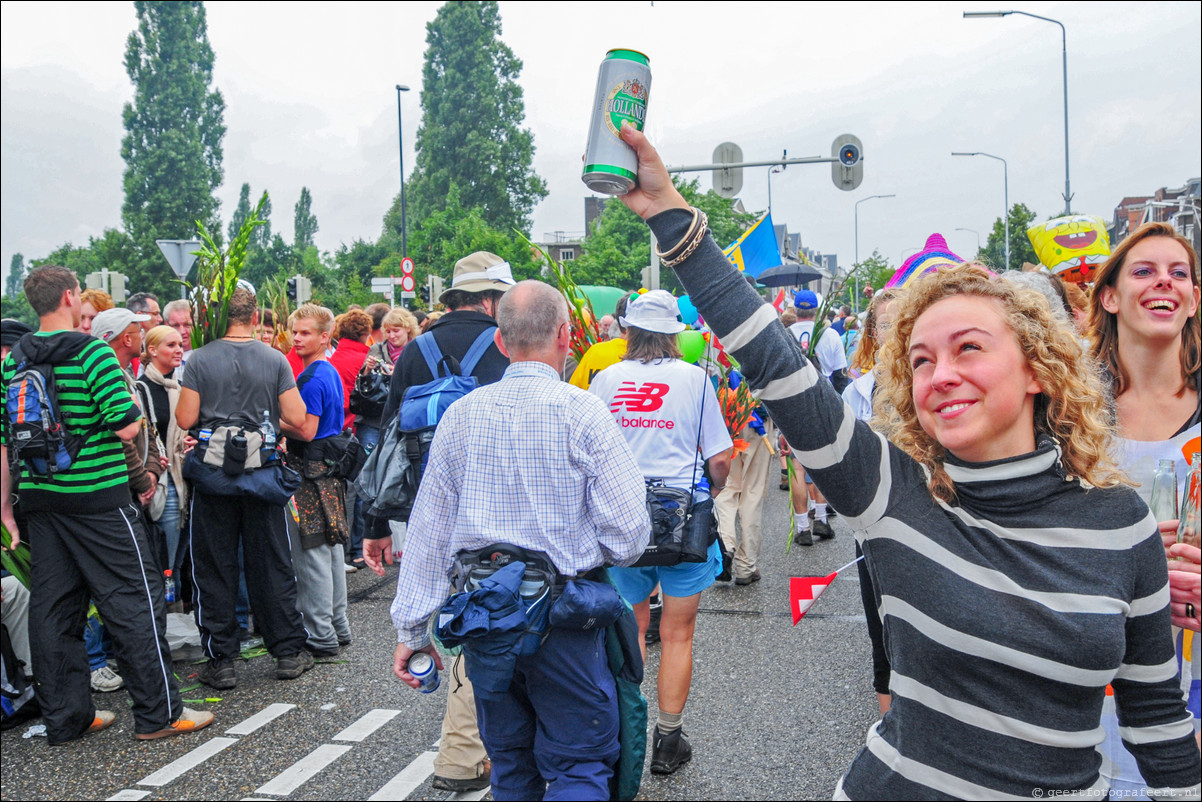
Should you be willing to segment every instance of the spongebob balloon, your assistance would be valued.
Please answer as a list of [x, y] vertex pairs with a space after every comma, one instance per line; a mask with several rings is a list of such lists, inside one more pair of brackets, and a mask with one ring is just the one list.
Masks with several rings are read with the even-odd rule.
[[1105, 222], [1100, 217], [1085, 215], [1073, 215], [1053, 219], [1027, 229], [1028, 236], [1041, 263], [1066, 282], [1081, 283], [1091, 281], [1096, 269], [1110, 256], [1110, 246]]

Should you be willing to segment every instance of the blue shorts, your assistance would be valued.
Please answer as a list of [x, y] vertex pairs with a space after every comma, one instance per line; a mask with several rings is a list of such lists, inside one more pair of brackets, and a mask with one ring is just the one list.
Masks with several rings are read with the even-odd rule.
[[622, 597], [632, 605], [640, 603], [648, 598], [658, 582], [664, 595], [680, 598], [691, 596], [699, 593], [712, 585], [722, 569], [722, 559], [720, 545], [715, 541], [708, 550], [708, 561], [701, 563], [683, 563], [668, 567], [610, 568], [609, 574]]

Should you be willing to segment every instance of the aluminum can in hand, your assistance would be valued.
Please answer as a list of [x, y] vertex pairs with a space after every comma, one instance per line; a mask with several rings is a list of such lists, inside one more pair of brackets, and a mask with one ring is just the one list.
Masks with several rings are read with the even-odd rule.
[[637, 157], [633, 149], [620, 139], [620, 129], [623, 122], [628, 122], [641, 132], [644, 128], [651, 77], [648, 56], [634, 50], [615, 49], [608, 52], [600, 67], [594, 100], [582, 180], [593, 191], [610, 195], [625, 195], [637, 186]]
[[440, 684], [440, 680], [436, 664], [431, 656], [424, 652], [417, 652], [410, 656], [407, 667], [409, 673], [417, 679], [420, 684], [418, 690], [424, 694], [432, 693], [437, 690]]

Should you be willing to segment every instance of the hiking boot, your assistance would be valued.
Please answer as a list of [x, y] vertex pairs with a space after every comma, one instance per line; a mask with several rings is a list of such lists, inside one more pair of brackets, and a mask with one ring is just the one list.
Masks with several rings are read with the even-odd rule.
[[94, 720], [84, 733], [87, 734], [98, 732], [107, 728], [115, 722], [115, 715], [112, 711], [102, 710], [96, 710], [94, 714]]
[[738, 577], [734, 580], [736, 585], [743, 586], [751, 584], [760, 581], [762, 577], [758, 569], [755, 569], [751, 574]]
[[453, 793], [464, 793], [482, 790], [490, 785], [491, 761], [486, 758], [477, 765], [478, 775], [473, 778], [460, 779], [444, 777], [435, 774], [432, 782], [432, 788]]
[[313, 656], [307, 651], [303, 650], [295, 654], [281, 657], [277, 660], [276, 678], [280, 680], [290, 680], [298, 678], [305, 672], [311, 669], [314, 665]]
[[813, 541], [810, 529], [805, 529], [795, 533], [794, 538], [794, 543], [804, 546], [813, 546]]
[[813, 534], [821, 539], [833, 539], [835, 534], [828, 522], [815, 520], [812, 526]]
[[210, 725], [214, 720], [213, 713], [205, 711], [195, 711], [185, 707], [180, 717], [163, 728], [159, 730], [147, 733], [136, 733], [135, 738], [139, 740], [152, 740], [186, 734], [200, 730]]
[[123, 678], [106, 665], [91, 672], [90, 687], [93, 692], [104, 693], [114, 692], [123, 688], [125, 684]]
[[656, 727], [653, 740], [653, 751], [651, 765], [651, 773], [664, 775], [674, 773], [678, 768], [691, 760], [692, 754], [691, 746], [682, 728], [667, 734], [663, 733]]
[[235, 689], [237, 682], [236, 671], [231, 661], [210, 659], [198, 671], [198, 680], [208, 686], [218, 690], [226, 690]]

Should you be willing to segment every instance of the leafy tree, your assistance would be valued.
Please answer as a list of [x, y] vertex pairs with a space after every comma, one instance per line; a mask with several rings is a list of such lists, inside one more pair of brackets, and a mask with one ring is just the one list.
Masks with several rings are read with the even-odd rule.
[[202, 2], [135, 2], [139, 27], [126, 40], [125, 69], [134, 86], [134, 100], [123, 107], [124, 136], [121, 155], [125, 161], [123, 223], [137, 248], [137, 258], [126, 269], [135, 288], [165, 293], [174, 277], [155, 246], [155, 238], [192, 238], [199, 220], [214, 232], [220, 231], [216, 218], [218, 203], [212, 192], [223, 181], [222, 152], [224, 101], [220, 93], [211, 88], [214, 55], [208, 40], [205, 10]]
[[24, 292], [20, 291], [14, 296], [10, 296], [4, 304], [3, 317], [18, 320], [36, 330], [39, 326], [39, 318], [26, 298]]
[[[451, 183], [444, 209], [429, 215], [421, 229], [414, 232], [409, 241], [409, 254], [415, 263], [415, 280], [420, 287], [430, 273], [450, 281], [455, 262], [473, 252], [483, 250], [497, 254], [509, 262], [515, 279], [537, 278], [541, 271], [530, 250], [512, 230], [499, 230], [488, 223], [480, 207], [465, 208], [461, 201], [458, 185]], [[375, 275], [399, 275], [399, 263], [401, 256], [398, 249], [387, 256], [375, 269]]]
[[523, 92], [517, 81], [523, 64], [500, 38], [501, 20], [497, 2], [458, 3], [448, 1], [427, 26], [427, 40], [421, 98], [423, 117], [416, 139], [416, 165], [407, 187], [416, 230], [424, 226], [430, 216], [445, 208], [451, 185], [457, 185], [463, 209], [479, 208], [483, 221], [498, 232], [529, 231], [531, 210], [547, 194], [546, 185], [531, 168], [534, 147], [532, 131], [520, 127], [524, 119]]
[[314, 244], [314, 236], [319, 229], [316, 217], [311, 211], [312, 200], [310, 192], [307, 187], [302, 187], [300, 196], [294, 208], [294, 247], [303, 250]]
[[[77, 274], [81, 284], [85, 284], [86, 274], [104, 269], [125, 275], [130, 279], [129, 265], [137, 258], [137, 250], [133, 241], [125, 233], [115, 229], [106, 229], [99, 238], [91, 237], [86, 247], [77, 247], [67, 242], [43, 258], [33, 260], [32, 267], [49, 264], [67, 267]], [[171, 298], [178, 294], [177, 284], [171, 283], [164, 285], [167, 291], [165, 297]], [[127, 288], [133, 293], [143, 288], [127, 280]]]
[[[584, 253], [570, 265], [573, 278], [578, 284], [597, 284], [622, 288], [638, 288], [641, 284], [641, 271], [650, 264], [650, 236], [646, 225], [618, 199], [606, 203], [584, 245]], [[707, 214], [711, 231], [718, 245], [724, 246], [735, 240], [759, 215], [736, 212], [731, 202], [710, 190], [703, 193], [699, 187], [699, 178], [687, 182], [677, 177], [673, 180], [687, 201]], [[683, 292], [671, 268], [661, 268], [660, 286], [675, 293]]]
[[[344, 275], [348, 276], [352, 273], [360, 277], [360, 282], [369, 284], [372, 275], [389, 275], [389, 273], [376, 273], [376, 267], [395, 251], [399, 252], [400, 242], [398, 236], [394, 247], [390, 247], [389, 236], [385, 234], [380, 241], [374, 243], [359, 239], [354, 241], [349, 248], [344, 243], [335, 254], [334, 259], [337, 269]], [[399, 254], [396, 259], [399, 265]]]
[[250, 216], [251, 209], [250, 196], [250, 184], [245, 182], [241, 185], [239, 199], [231, 218], [228, 228], [228, 235], [231, 242], [236, 237], [246, 219]]
[[863, 294], [866, 287], [872, 287], [874, 291], [882, 289], [896, 271], [896, 266], [890, 264], [886, 258], [878, 250], [874, 249], [873, 254], [859, 263], [859, 275], [858, 287], [861, 294], [857, 302], [853, 298], [858, 284], [853, 277], [844, 284], [843, 290], [832, 302], [835, 308], [845, 304], [861, 311], [865, 309], [870, 299]]
[[23, 293], [23, 283], [26, 273], [26, 269], [23, 254], [17, 253], [13, 255], [10, 264], [10, 271], [5, 286], [5, 296], [10, 299], [14, 299]]
[[1010, 243], [1010, 262], [1007, 269], [1005, 255], [1005, 226], [1002, 218], [996, 218], [986, 244], [981, 250], [979, 257], [988, 265], [997, 270], [1020, 270], [1024, 262], [1038, 264], [1039, 260], [1026, 232], [1036, 218], [1036, 213], [1021, 203], [1016, 203], [1011, 208], [1009, 215]]

